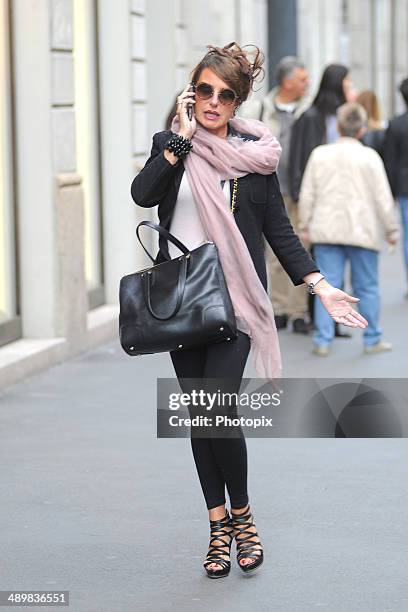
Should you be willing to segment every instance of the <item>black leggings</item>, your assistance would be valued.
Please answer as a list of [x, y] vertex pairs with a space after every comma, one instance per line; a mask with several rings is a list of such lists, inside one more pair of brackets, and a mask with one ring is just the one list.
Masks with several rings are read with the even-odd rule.
[[[226, 485], [232, 508], [244, 508], [248, 502], [247, 483], [247, 451], [245, 438], [242, 430], [239, 426], [234, 428], [235, 437], [195, 437], [191, 434], [191, 445], [200, 482], [208, 509], [225, 504], [225, 487]], [[183, 392], [189, 393], [188, 381], [179, 380], [185, 378], [195, 379], [210, 378], [221, 378], [228, 379], [227, 383], [223, 382], [221, 392], [239, 393], [241, 383], [250, 348], [250, 338], [238, 330], [238, 337], [234, 340], [178, 351], [171, 351], [170, 355]], [[228, 414], [232, 416], [237, 415], [235, 402], [228, 407]]]

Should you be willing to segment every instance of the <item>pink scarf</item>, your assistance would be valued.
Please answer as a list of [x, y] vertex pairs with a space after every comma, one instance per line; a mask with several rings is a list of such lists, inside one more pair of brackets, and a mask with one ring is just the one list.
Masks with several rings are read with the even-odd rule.
[[[204, 229], [209, 239], [215, 243], [230, 294], [237, 322], [237, 328], [250, 336], [254, 365], [260, 377], [270, 379], [281, 378], [281, 356], [273, 309], [270, 299], [259, 278], [246, 244], [233, 216], [225, 204], [225, 198], [220, 181], [243, 176], [249, 173], [270, 174], [276, 170], [281, 152], [281, 146], [268, 127], [258, 120], [234, 117], [229, 124], [239, 132], [259, 136], [259, 141], [244, 141], [238, 137], [226, 139], [216, 136], [197, 123], [197, 129], [192, 138], [193, 148], [183, 162]], [[179, 127], [178, 117], [174, 117], [171, 129], [177, 134]]]

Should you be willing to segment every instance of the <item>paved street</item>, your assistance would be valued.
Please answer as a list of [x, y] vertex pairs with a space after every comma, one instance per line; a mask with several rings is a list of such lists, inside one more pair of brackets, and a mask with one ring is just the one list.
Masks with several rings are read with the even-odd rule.
[[[1, 474], [1, 589], [70, 590], [70, 609], [76, 612], [166, 611], [171, 610], [202, 611], [214, 608], [227, 611], [261, 609], [288, 612], [323, 610], [330, 612], [405, 612], [408, 608], [407, 565], [407, 473], [408, 445], [406, 439], [248, 439], [250, 494], [257, 526], [265, 549], [265, 564], [252, 576], [243, 576], [234, 559], [231, 575], [224, 580], [208, 581], [201, 566], [209, 543], [207, 515], [187, 439], [157, 440], [155, 429], [156, 377], [174, 376], [168, 354], [130, 359], [115, 341], [10, 388], [0, 396]], [[405, 377], [407, 369], [407, 323], [408, 301], [403, 299], [403, 274], [400, 251], [382, 260], [383, 314], [384, 337], [395, 344], [393, 353], [376, 356], [361, 355], [360, 331], [354, 332], [353, 340], [337, 340], [327, 360], [310, 355], [311, 339], [284, 332], [281, 336], [286, 376], [341, 377]], [[246, 377], [254, 373], [249, 362]]]
[[[310, 354], [311, 342], [310, 337], [302, 337], [286, 331], [280, 334], [285, 377], [364, 377], [381, 378], [408, 377], [408, 299], [404, 299], [405, 286], [402, 259], [399, 249], [392, 254], [385, 252], [380, 260], [382, 299], [382, 309], [381, 324], [384, 333], [383, 339], [393, 343], [393, 352], [376, 355], [362, 355], [362, 330], [350, 330], [354, 337], [350, 340], [337, 339], [334, 343], [329, 357], [325, 358], [317, 357]], [[350, 286], [345, 288], [350, 292]]]

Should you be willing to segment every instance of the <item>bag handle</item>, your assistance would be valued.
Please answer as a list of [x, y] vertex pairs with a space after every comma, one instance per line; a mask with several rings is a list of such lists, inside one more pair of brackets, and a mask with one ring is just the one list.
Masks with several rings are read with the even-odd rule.
[[138, 224], [136, 230], [136, 234], [139, 241], [142, 247], [154, 264], [155, 260], [151, 255], [143, 244], [139, 234], [139, 230], [141, 226], [146, 226], [156, 230], [160, 235], [171, 242], [176, 246], [186, 255], [189, 253], [189, 249], [181, 242], [167, 230], [161, 226], [155, 223], [148, 221], [143, 221]]
[[181, 256], [179, 259], [180, 264], [178, 277], [176, 302], [174, 308], [166, 315], [159, 315], [154, 312], [151, 302], [151, 278], [155, 271], [150, 270], [141, 274], [143, 279], [142, 284], [145, 302], [150, 314], [155, 318], [161, 320], [167, 320], [174, 316], [177, 313], [181, 306], [184, 294], [187, 274], [187, 267], [189, 255], [188, 253], [185, 257]]

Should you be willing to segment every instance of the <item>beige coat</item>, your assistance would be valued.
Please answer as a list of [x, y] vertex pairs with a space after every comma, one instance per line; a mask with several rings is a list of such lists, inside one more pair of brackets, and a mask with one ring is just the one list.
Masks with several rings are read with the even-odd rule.
[[[253, 99], [251, 98], [242, 104], [239, 111], [239, 117], [259, 119], [262, 111], [263, 113], [262, 120], [271, 130], [274, 136], [279, 139], [281, 129], [278, 115], [279, 115], [275, 105], [275, 98], [280, 88], [275, 87], [266, 94], [263, 99]], [[305, 97], [298, 101], [294, 115], [295, 119], [299, 118], [302, 113], [310, 106], [311, 98]]]
[[299, 201], [299, 231], [307, 230], [312, 243], [340, 244], [356, 246], [379, 251], [384, 233], [387, 237], [398, 233], [395, 206], [382, 160], [376, 151], [364, 145], [354, 138], [342, 137], [335, 143], [318, 146], [312, 151], [303, 177]]

